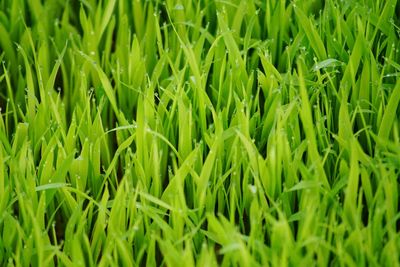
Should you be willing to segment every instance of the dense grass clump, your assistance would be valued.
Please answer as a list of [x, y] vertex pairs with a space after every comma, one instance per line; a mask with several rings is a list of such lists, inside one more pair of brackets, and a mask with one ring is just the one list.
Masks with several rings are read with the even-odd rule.
[[400, 222], [399, 199], [400, 165], [400, 3], [396, 0], [357, 1], [319, 0], [296, 1], [276, 0], [200, 0], [147, 0], [0, 0], [0, 266], [358, 266], [400, 266]]

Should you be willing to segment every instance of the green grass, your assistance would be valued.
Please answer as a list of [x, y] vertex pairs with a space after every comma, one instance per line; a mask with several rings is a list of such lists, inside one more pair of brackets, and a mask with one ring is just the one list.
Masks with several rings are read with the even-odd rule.
[[400, 266], [400, 260], [400, 179], [400, 3], [396, 0], [356, 1], [216, 0], [80, 1], [0, 0], [0, 266], [182, 266], [330, 266]]

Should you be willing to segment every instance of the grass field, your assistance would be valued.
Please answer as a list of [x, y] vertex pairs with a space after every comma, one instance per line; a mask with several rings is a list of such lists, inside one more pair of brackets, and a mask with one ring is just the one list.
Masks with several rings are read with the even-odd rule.
[[394, 0], [296, 0], [199, 0], [0, 0], [0, 266], [396, 266], [400, 266], [400, 107], [400, 1]]

